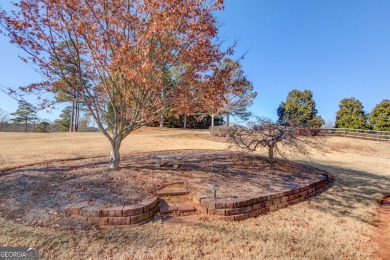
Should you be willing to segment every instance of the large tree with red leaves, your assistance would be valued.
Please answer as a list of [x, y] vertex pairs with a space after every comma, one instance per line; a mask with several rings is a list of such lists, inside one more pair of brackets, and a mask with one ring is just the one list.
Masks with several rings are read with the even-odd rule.
[[[64, 91], [73, 93], [84, 103], [102, 131], [111, 143], [110, 167], [115, 168], [119, 167], [121, 142], [134, 130], [159, 117], [166, 104], [167, 97], [180, 105], [180, 110], [196, 109], [187, 101], [189, 93], [194, 93], [194, 85], [198, 95], [202, 95], [202, 89], [207, 89], [207, 93], [217, 93], [222, 86], [208, 82], [216, 65], [225, 54], [221, 52], [216, 38], [218, 33], [214, 11], [223, 9], [223, 0], [78, 0], [19, 0], [15, 6], [15, 10], [10, 12], [0, 11], [0, 24], [3, 28], [3, 33], [26, 52], [25, 60], [34, 63], [48, 80], [20, 88], [23, 92], [38, 94]], [[172, 80], [166, 80], [174, 69], [181, 72], [175, 79], [181, 84], [173, 84]], [[42, 106], [51, 105], [49, 98], [42, 98]], [[219, 97], [203, 95], [209, 99]]]

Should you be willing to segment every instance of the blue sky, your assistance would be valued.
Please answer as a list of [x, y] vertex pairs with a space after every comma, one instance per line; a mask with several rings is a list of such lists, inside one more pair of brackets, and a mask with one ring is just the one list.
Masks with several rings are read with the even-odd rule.
[[[334, 120], [340, 99], [354, 96], [361, 101], [368, 112], [382, 100], [390, 98], [390, 1], [386, 0], [232, 0], [226, 0], [226, 9], [218, 15], [221, 25], [221, 38], [228, 44], [238, 40], [237, 55], [248, 52], [242, 63], [246, 75], [253, 83], [258, 94], [251, 111], [258, 115], [276, 119], [276, 110], [281, 101], [285, 100], [289, 91], [293, 89], [309, 89], [313, 91], [319, 114], [327, 121]], [[0, 85], [13, 86], [25, 85], [39, 80], [40, 76], [31, 66], [20, 61], [17, 56], [21, 53], [2, 36], [0, 36]], [[0, 108], [12, 113], [17, 107], [17, 103], [0, 92]], [[44, 118], [55, 119], [59, 112], [48, 114], [41, 112], [40, 116]], [[2, 3], [3, 8], [7, 7]]]

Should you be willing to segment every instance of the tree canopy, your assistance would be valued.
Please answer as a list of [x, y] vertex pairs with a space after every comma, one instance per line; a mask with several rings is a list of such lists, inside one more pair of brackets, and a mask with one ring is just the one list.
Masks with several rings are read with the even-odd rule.
[[221, 74], [226, 73], [226, 76], [222, 76], [222, 80], [224, 87], [225, 91], [221, 100], [222, 101], [220, 106], [216, 113], [222, 115], [222, 114], [226, 115], [226, 125], [229, 125], [229, 116], [237, 117], [242, 120], [247, 120], [251, 114], [247, 109], [247, 108], [253, 104], [253, 100], [257, 97], [257, 92], [254, 92], [252, 83], [247, 79], [242, 68], [242, 66], [239, 60], [233, 60], [229, 58], [225, 58], [221, 63], [218, 68]]
[[389, 99], [385, 99], [375, 106], [371, 113], [370, 112], [369, 121], [370, 126], [373, 130], [382, 131], [390, 131], [390, 101]]
[[45, 121], [41, 122], [37, 125], [36, 132], [38, 132], [47, 133], [49, 130], [50, 123], [49, 123]]
[[350, 98], [345, 98], [340, 101], [339, 105], [339, 109], [336, 115], [336, 125], [335, 123], [336, 128], [340, 128], [363, 129], [367, 129], [367, 120], [363, 105], [360, 101], [353, 97]]
[[[0, 24], [4, 29], [4, 34], [27, 53], [25, 60], [35, 63], [47, 80], [20, 89], [23, 91], [36, 94], [55, 93], [62, 89], [81, 99], [103, 133], [111, 143], [110, 167], [114, 168], [119, 167], [120, 157], [119, 149], [122, 141], [134, 130], [159, 117], [166, 106], [166, 99], [160, 94], [167, 90], [166, 96], [172, 96], [179, 101], [190, 91], [185, 86], [196, 86], [199, 94], [203, 96], [201, 90], [214, 90], [224, 87], [219, 84], [207, 84], [214, 69], [224, 55], [217, 40], [218, 31], [214, 11], [223, 9], [223, 1], [187, 0], [133, 0], [129, 1], [119, 0], [84, 0], [62, 1], [43, 0], [39, 1], [21, 0], [16, 3], [16, 10], [9, 13], [2, 11], [0, 17]], [[179, 77], [182, 83], [176, 87], [167, 89], [166, 73], [176, 68], [182, 68]], [[42, 106], [51, 104], [50, 95], [46, 95], [42, 100]], [[113, 113], [109, 113], [107, 103], [113, 108]], [[105, 126], [105, 121], [111, 126], [109, 132]], [[207, 98], [218, 98], [216, 95]]]
[[312, 127], [316, 128], [320, 127], [324, 124], [324, 120], [319, 116], [317, 116], [316, 104], [313, 98], [313, 93], [309, 90], [300, 91], [295, 89], [288, 93], [286, 101], [281, 103], [277, 109], [277, 113], [279, 118], [279, 122], [286, 123], [293, 126], [302, 127]]
[[61, 112], [57, 121], [56, 119], [56, 123], [58, 126], [58, 130], [62, 132], [69, 131], [70, 127], [71, 127], [72, 115], [72, 107], [70, 106], [66, 106]]

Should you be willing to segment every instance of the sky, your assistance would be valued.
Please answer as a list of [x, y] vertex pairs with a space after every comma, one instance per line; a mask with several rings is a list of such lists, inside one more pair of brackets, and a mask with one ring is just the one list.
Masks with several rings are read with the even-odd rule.
[[[354, 97], [362, 101], [365, 111], [370, 112], [381, 100], [390, 98], [390, 1], [386, 0], [237, 0], [225, 0], [225, 10], [217, 14], [221, 26], [220, 35], [225, 47], [237, 41], [236, 56], [246, 53], [242, 63], [245, 74], [252, 83], [258, 95], [250, 109], [256, 115], [277, 119], [276, 110], [280, 103], [286, 99], [288, 92], [294, 89], [302, 90], [310, 89], [313, 93], [319, 115], [326, 121], [334, 121], [340, 99]], [[41, 80], [40, 74], [34, 71], [33, 67], [20, 61], [18, 57], [22, 52], [8, 42], [4, 36], [0, 36], [0, 86], [20, 86]], [[17, 102], [0, 92], [0, 108], [13, 113], [17, 107]], [[39, 113], [39, 117], [53, 120], [58, 117], [60, 111], [53, 111], [49, 114], [44, 112]], [[0, 7], [7, 9], [8, 3], [1, 3]]]

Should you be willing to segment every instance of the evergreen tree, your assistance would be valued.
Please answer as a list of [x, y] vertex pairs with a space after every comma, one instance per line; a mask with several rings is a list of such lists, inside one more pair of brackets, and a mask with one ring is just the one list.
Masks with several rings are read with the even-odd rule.
[[80, 88], [81, 84], [88, 84], [86, 77], [82, 77], [82, 83], [80, 83], [80, 79], [76, 76], [77, 74], [77, 66], [71, 62], [71, 58], [69, 57], [75, 56], [75, 52], [77, 51], [71, 41], [64, 41], [58, 46], [61, 50], [59, 55], [56, 58], [52, 57], [51, 61], [54, 68], [53, 74], [61, 74], [62, 76], [61, 80], [57, 81], [53, 92], [55, 95], [55, 100], [58, 102], [69, 102], [72, 104], [71, 109], [71, 114], [69, 128], [69, 132], [77, 132], [79, 124], [80, 116], [80, 110], [82, 110], [83, 104], [82, 100], [77, 90]]
[[72, 114], [73, 109], [72, 106], [67, 106], [61, 111], [60, 118], [59, 120], [56, 120], [56, 124], [58, 125], [58, 129], [60, 132], [64, 132], [69, 131], [72, 121]]
[[365, 113], [363, 109], [364, 108], [361, 102], [353, 97], [350, 98], [345, 98], [341, 100], [339, 105], [339, 109], [336, 116], [336, 128], [341, 128], [362, 129], [367, 129], [367, 119]]
[[223, 79], [223, 83], [225, 88], [224, 98], [220, 110], [217, 114], [226, 114], [226, 125], [229, 125], [229, 119], [230, 115], [238, 118], [242, 120], [247, 120], [251, 114], [247, 109], [247, 108], [253, 104], [253, 101], [257, 95], [257, 92], [255, 92], [252, 84], [245, 76], [243, 71], [242, 66], [239, 61], [225, 58], [221, 64], [219, 69], [228, 71], [228, 75]]
[[[164, 126], [170, 128], [183, 128], [184, 124], [186, 124], [186, 128], [195, 129], [208, 129], [211, 125], [211, 120], [212, 120], [211, 116], [204, 113], [197, 115], [179, 115], [181, 116], [176, 115], [170, 111], [166, 112], [166, 113], [164, 117]], [[224, 124], [224, 121], [222, 116], [215, 116], [214, 120], [214, 124], [215, 126], [219, 126]], [[151, 124], [148, 125], [156, 127], [162, 123], [156, 121]], [[186, 123], [184, 123], [184, 120], [186, 120]]]
[[310, 127], [319, 128], [324, 124], [324, 120], [319, 116], [317, 116], [316, 104], [315, 103], [312, 92], [309, 90], [300, 91], [295, 89], [290, 91], [287, 97], [286, 102], [282, 102], [278, 108], [277, 113], [279, 118], [279, 122], [283, 122], [293, 126], [304, 127]]
[[382, 131], [390, 131], [390, 102], [389, 98], [381, 101], [381, 103], [377, 104], [375, 107], [372, 111], [369, 117], [369, 123], [373, 130]]
[[35, 108], [30, 104], [26, 102], [20, 102], [20, 103], [16, 112], [10, 114], [15, 117], [10, 120], [14, 122], [15, 123], [24, 123], [25, 127], [25, 132], [27, 132], [27, 128], [29, 123], [32, 123], [34, 126], [34, 132], [35, 130], [35, 121], [38, 119], [36, 115], [37, 112]]
[[50, 125], [51, 124], [45, 121], [41, 122], [40, 122], [37, 127], [36, 130], [38, 132], [47, 133]]

